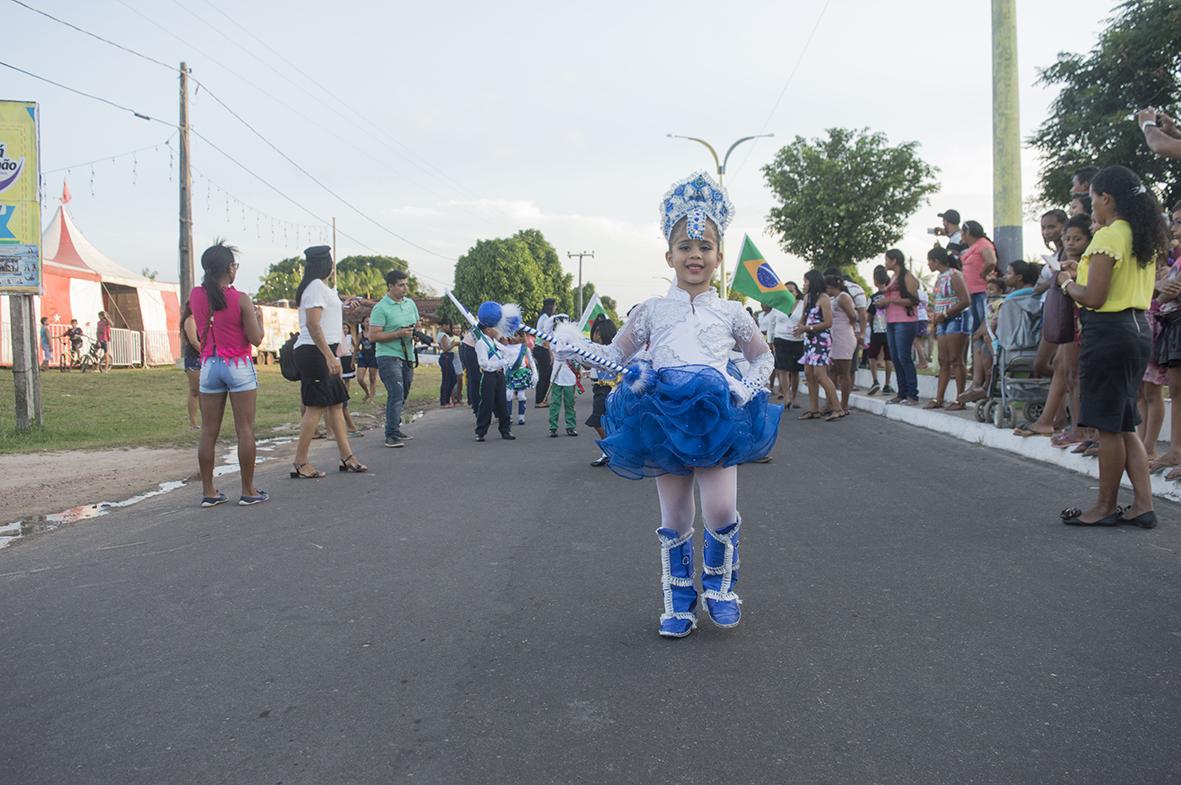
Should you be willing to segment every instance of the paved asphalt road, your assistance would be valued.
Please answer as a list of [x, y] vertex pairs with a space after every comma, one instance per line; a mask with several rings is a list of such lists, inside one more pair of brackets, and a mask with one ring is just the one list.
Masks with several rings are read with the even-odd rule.
[[1092, 497], [1088, 479], [859, 413], [835, 425], [785, 420], [774, 463], [742, 468], [744, 622], [734, 631], [704, 627], [682, 642], [658, 639], [657, 504], [653, 482], [629, 482], [586, 465], [594, 455], [589, 437], [546, 439], [538, 410], [515, 442], [472, 443], [465, 412], [436, 412], [418, 424], [409, 448], [385, 451], [372, 433], [359, 452], [373, 473], [296, 483], [276, 464], [260, 471], [274, 501], [258, 508], [197, 509], [191, 488], [0, 551], [0, 784], [9, 785], [440, 783], [810, 783], [1159, 785], [1181, 781], [1181, 510], [1162, 503], [1163, 525], [1155, 531], [1070, 529], [1056, 522], [1057, 509]]

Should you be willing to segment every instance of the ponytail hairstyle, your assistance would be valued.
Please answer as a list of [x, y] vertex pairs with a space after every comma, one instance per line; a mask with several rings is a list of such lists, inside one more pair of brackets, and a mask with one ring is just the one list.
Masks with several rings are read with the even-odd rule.
[[331, 273], [333, 264], [329, 246], [314, 246], [305, 250], [305, 265], [302, 279], [297, 289], [296, 296], [296, 304], [298, 308], [303, 293], [310, 284], [316, 280], [326, 279]]
[[201, 285], [205, 292], [211, 308], [211, 312], [225, 309], [227, 305], [225, 295], [220, 285], [221, 278], [231, 275], [230, 269], [235, 263], [235, 256], [238, 252], [238, 248], [226, 244], [225, 239], [217, 238], [215, 243], [204, 251], [201, 258], [201, 263], [204, 273]]
[[989, 239], [983, 227], [978, 221], [972, 220], [967, 220], [961, 226], [961, 232], [965, 232], [977, 239]]
[[[895, 263], [898, 270], [895, 278], [898, 282], [899, 296], [904, 299], [917, 300], [916, 295], [911, 292], [907, 284], [907, 280], [908, 270], [906, 265], [905, 256], [901, 250], [895, 248], [887, 251], [884, 255]], [[979, 224], [973, 221], [967, 221], [961, 226], [961, 230], [969, 225], [975, 223], [978, 228]], [[907, 306], [907, 314], [913, 313], [913, 306]]]
[[806, 271], [804, 276], [807, 286], [805, 309], [805, 319], [806, 317], [806, 312], [812, 309], [821, 295], [826, 293], [825, 290], [826, 283], [824, 277], [820, 271], [813, 269]]
[[950, 269], [958, 269], [956, 266], [957, 259], [950, 254], [944, 247], [937, 245], [928, 250], [927, 259]]
[[1132, 250], [1141, 268], [1155, 262], [1156, 258], [1167, 250], [1169, 238], [1163, 219], [1160, 205], [1154, 193], [1144, 185], [1133, 171], [1123, 166], [1113, 165], [1103, 169], [1090, 181], [1093, 193], [1110, 195], [1113, 199], [1116, 216], [1129, 222], [1132, 232]]
[[842, 276], [838, 274], [830, 274], [824, 276], [825, 287], [831, 287], [841, 292], [847, 293], [848, 291]]

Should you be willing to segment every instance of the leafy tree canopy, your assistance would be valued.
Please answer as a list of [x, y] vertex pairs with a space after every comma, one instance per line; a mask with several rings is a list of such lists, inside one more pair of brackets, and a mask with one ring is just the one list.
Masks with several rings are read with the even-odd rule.
[[[380, 298], [387, 290], [383, 275], [391, 269], [409, 270], [409, 263], [397, 257], [356, 255], [343, 258], [337, 264], [336, 288], [342, 296], [359, 296], [373, 299]], [[293, 299], [303, 274], [303, 257], [289, 257], [269, 266], [267, 272], [262, 276], [257, 298], [263, 301]], [[430, 295], [428, 291], [412, 273], [409, 277], [409, 293], [412, 298]]]
[[543, 298], [548, 295], [543, 291], [541, 269], [526, 243], [518, 237], [476, 241], [475, 245], [459, 258], [455, 266], [455, 296], [473, 313], [483, 301], [517, 302], [526, 316], [540, 312]]
[[1181, 200], [1181, 160], [1159, 158], [1149, 150], [1131, 114], [1141, 108], [1155, 105], [1174, 117], [1181, 102], [1181, 4], [1175, 0], [1127, 0], [1119, 5], [1094, 47], [1086, 54], [1060, 52], [1055, 63], [1040, 71], [1039, 84], [1061, 88], [1046, 118], [1028, 142], [1040, 152], [1042, 160], [1038, 183], [1039, 195], [1045, 205], [1065, 205], [1069, 199], [1071, 174], [1081, 166], [1125, 165], [1140, 174], [1148, 183], [1162, 190], [1166, 206]]
[[809, 140], [797, 136], [793, 142], [781, 149], [763, 171], [766, 183], [779, 202], [768, 214], [768, 226], [784, 250], [805, 259], [814, 267], [822, 269], [833, 266], [849, 271], [859, 262], [881, 253], [901, 239], [906, 222], [938, 187], [933, 176], [939, 171], [917, 156], [917, 141], [891, 146], [883, 133], [836, 128], [827, 130], [827, 138]]

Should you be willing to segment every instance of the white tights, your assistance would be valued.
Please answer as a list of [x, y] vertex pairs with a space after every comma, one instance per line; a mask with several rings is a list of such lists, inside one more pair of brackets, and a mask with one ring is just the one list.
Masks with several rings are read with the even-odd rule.
[[687, 476], [663, 475], [657, 477], [656, 481], [661, 509], [662, 526], [682, 534], [691, 528], [695, 517], [693, 486], [695, 480], [699, 489], [704, 525], [713, 532], [737, 521], [737, 466], [693, 470], [693, 474]]

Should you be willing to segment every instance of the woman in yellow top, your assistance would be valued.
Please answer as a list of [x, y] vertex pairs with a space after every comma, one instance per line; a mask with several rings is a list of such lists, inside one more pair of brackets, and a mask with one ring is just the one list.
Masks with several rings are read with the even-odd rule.
[[[1146, 451], [1135, 432], [1139, 419], [1136, 407], [1138, 389], [1151, 352], [1151, 332], [1145, 318], [1155, 283], [1155, 258], [1166, 251], [1168, 239], [1158, 200], [1133, 171], [1121, 166], [1109, 166], [1093, 177], [1090, 188], [1095, 222], [1099, 227], [1075, 271], [1063, 270], [1058, 277], [1059, 287], [1079, 304], [1083, 329], [1079, 379], [1081, 399], [1078, 427], [1094, 427], [1099, 433], [1099, 492], [1096, 504], [1086, 512], [1074, 507], [1062, 511], [1061, 518], [1064, 524], [1114, 526], [1123, 522], [1150, 528], [1156, 525]], [[1120, 482], [1126, 470], [1134, 489], [1133, 505], [1125, 510], [1117, 506]]]

